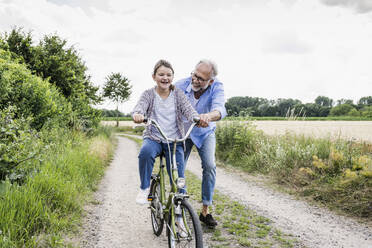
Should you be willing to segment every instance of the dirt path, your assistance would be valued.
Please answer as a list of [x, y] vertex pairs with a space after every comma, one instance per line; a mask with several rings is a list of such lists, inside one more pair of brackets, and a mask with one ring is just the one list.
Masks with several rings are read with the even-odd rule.
[[[126, 138], [118, 137], [118, 145], [115, 156], [102, 181], [95, 198], [100, 204], [89, 206], [82, 240], [81, 247], [145, 247], [167, 247], [166, 237], [162, 235], [159, 239], [152, 234], [149, 212], [146, 207], [140, 207], [135, 204], [135, 198], [139, 185], [137, 162], [137, 147], [134, 142]], [[339, 247], [350, 248], [354, 247], [363, 248], [372, 247], [372, 230], [366, 226], [358, 224], [348, 219], [334, 215], [323, 209], [316, 208], [283, 194], [278, 193], [268, 189], [246, 176], [242, 176], [217, 168], [217, 189], [222, 193], [234, 196], [259, 214], [267, 217], [275, 222], [275, 226], [285, 232], [294, 234], [305, 246], [313, 248], [334, 248]], [[187, 168], [197, 176], [201, 177], [200, 162], [196, 156], [191, 156]]]
[[135, 203], [135, 198], [139, 188], [137, 153], [138, 153], [136, 143], [126, 138], [118, 137], [118, 145], [113, 160], [108, 168], [96, 194], [97, 205], [88, 206], [88, 213], [81, 243], [81, 247], [92, 248], [90, 247], [100, 248], [141, 247], [145, 248], [149, 247], [167, 247], [167, 241], [163, 235], [159, 239], [153, 235], [149, 213], [147, 206], [140, 206]]

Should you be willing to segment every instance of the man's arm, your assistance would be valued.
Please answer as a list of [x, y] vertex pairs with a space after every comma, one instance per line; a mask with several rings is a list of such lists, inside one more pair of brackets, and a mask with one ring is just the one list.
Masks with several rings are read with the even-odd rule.
[[224, 105], [225, 103], [224, 93], [223, 84], [219, 83], [214, 90], [212, 98], [212, 105], [211, 107], [212, 111], [207, 113], [203, 114], [200, 115], [201, 121], [199, 122], [199, 126], [203, 127], [207, 127], [209, 122], [212, 121], [218, 121], [225, 117], [226, 115], [226, 110]]

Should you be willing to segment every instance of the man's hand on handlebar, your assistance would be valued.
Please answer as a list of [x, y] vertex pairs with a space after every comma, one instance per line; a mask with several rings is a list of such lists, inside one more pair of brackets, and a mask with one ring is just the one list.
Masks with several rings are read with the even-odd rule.
[[144, 119], [144, 115], [140, 114], [133, 114], [132, 118], [133, 116], [133, 120], [135, 123], [139, 123], [137, 124], [143, 123]]
[[199, 127], [203, 127], [204, 128], [209, 126], [210, 119], [208, 114], [201, 114], [199, 115], [200, 119], [197, 126]]

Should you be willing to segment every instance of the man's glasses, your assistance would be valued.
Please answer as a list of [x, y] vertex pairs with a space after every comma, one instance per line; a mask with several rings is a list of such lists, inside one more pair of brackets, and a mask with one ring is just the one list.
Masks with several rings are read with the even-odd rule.
[[191, 76], [201, 83], [209, 81], [211, 79], [204, 79], [201, 77], [195, 74], [194, 70], [192, 73], [191, 71]]

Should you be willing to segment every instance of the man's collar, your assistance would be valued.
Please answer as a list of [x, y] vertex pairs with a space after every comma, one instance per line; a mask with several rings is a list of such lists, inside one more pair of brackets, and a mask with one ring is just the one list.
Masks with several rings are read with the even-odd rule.
[[188, 78], [189, 82], [187, 89], [186, 87], [186, 92], [189, 93], [192, 91], [192, 81], [191, 77]]

